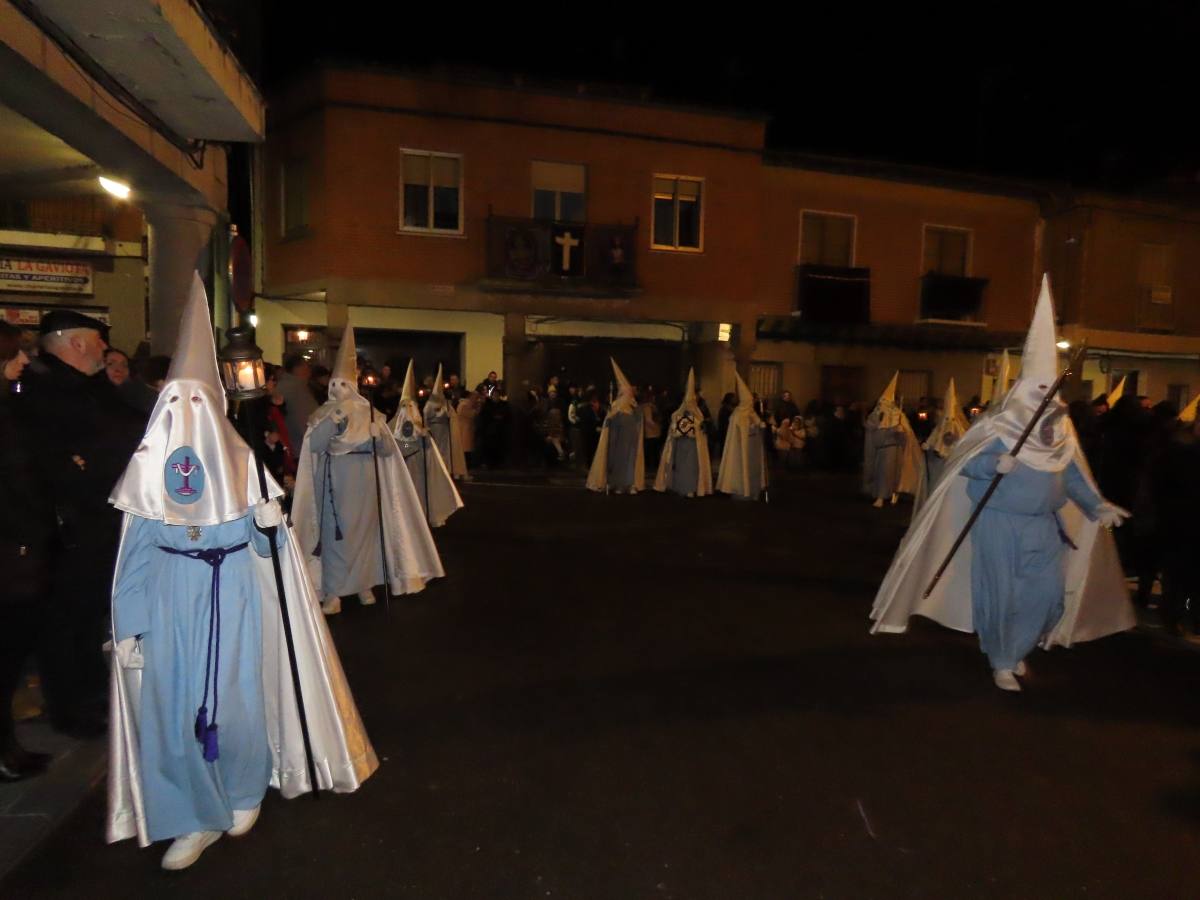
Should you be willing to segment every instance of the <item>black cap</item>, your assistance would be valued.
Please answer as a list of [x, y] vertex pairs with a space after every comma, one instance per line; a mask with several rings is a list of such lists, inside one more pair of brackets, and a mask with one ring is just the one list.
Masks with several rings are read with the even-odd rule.
[[40, 322], [39, 332], [44, 335], [54, 332], [76, 329], [89, 329], [97, 331], [106, 341], [110, 328], [100, 321], [84, 314], [73, 310], [53, 310], [44, 314]]

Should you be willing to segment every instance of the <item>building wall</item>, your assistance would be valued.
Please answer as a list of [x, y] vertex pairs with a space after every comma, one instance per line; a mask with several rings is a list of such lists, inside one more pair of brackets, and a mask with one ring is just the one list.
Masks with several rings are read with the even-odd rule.
[[[763, 129], [761, 122], [574, 97], [421, 81], [367, 72], [326, 72], [319, 84], [306, 81], [280, 107], [281, 124], [269, 136], [266, 177], [267, 293], [329, 278], [390, 280], [415, 286], [417, 293], [398, 291], [394, 302], [440, 308], [625, 319], [681, 318], [719, 322], [758, 312], [756, 259], [760, 248], [758, 177]], [[531, 216], [531, 164], [535, 159], [587, 165], [587, 219], [597, 224], [638, 224], [637, 270], [641, 293], [637, 298], [593, 300], [536, 294], [496, 295], [470, 289], [485, 273], [485, 226], [488, 215]], [[400, 148], [463, 154], [464, 235], [457, 236], [399, 233]], [[652, 187], [655, 172], [704, 177], [703, 252], [650, 251]], [[287, 155], [310, 157], [309, 171], [322, 177], [309, 180], [310, 237], [286, 241], [279, 236], [279, 167]]]
[[856, 215], [854, 265], [871, 269], [871, 321], [877, 323], [912, 323], [919, 318], [924, 224], [972, 229], [970, 275], [990, 279], [984, 295], [984, 318], [990, 330], [1020, 330], [1028, 325], [1040, 275], [1035, 245], [1040, 212], [1035, 201], [928, 186], [768, 165], [763, 169], [764, 201], [764, 295], [770, 298], [771, 312], [778, 315], [790, 313], [795, 301], [795, 266], [799, 264], [802, 210]]

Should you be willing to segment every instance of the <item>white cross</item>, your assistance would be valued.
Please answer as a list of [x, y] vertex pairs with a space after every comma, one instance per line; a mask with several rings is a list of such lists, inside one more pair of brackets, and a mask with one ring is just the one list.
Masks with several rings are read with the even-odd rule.
[[555, 242], [562, 247], [562, 262], [561, 267], [563, 272], [569, 272], [571, 267], [570, 261], [572, 248], [579, 246], [580, 242], [572, 237], [572, 233], [568, 231], [559, 236], [554, 238]]

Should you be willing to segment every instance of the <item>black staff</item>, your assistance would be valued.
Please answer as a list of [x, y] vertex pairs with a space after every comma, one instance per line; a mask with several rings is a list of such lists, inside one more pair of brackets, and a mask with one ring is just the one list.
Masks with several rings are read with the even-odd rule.
[[369, 401], [370, 411], [372, 455], [374, 467], [382, 568], [385, 593], [385, 606], [390, 610], [391, 593], [382, 508], [382, 494], [376, 440], [373, 427], [375, 420], [375, 408], [374, 404], [376, 383], [377, 379], [373, 374], [368, 374], [363, 379], [370, 389], [370, 397]]
[[[930, 596], [951, 561], [990, 498], [995, 492], [1005, 473], [997, 472], [986, 491], [979, 501], [946, 557], [933, 577], [923, 596], [923, 600]], [[1016, 457], [1064, 381], [1082, 362], [1086, 349], [1086, 345], [1081, 345], [1069, 362], [1067, 367], [1053, 384], [1042, 400], [1031, 420], [1010, 452], [1009, 456]]]
[[[319, 788], [304, 702], [298, 665], [277, 543], [278, 525], [258, 529], [267, 536], [270, 544], [272, 563], [289, 661], [308, 773], [313, 799], [319, 799]], [[243, 401], [238, 404], [238, 420], [242, 436], [252, 449], [262, 501], [270, 501], [263, 459], [258, 451], [258, 443], [252, 439], [256, 427], [261, 429], [263, 423], [254, 421], [254, 410], [251, 403]]]

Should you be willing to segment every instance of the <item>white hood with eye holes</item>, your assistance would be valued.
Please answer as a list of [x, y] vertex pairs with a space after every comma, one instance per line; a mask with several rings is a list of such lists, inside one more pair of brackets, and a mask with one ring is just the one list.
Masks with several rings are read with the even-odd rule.
[[[217, 367], [215, 345], [204, 288], [197, 275], [184, 313], [176, 352], [143, 438], [108, 501], [125, 512], [174, 525], [214, 525], [244, 517], [258, 498], [259, 492], [251, 451], [226, 416], [226, 399]], [[268, 476], [271, 496], [281, 496], [283, 492]]]

